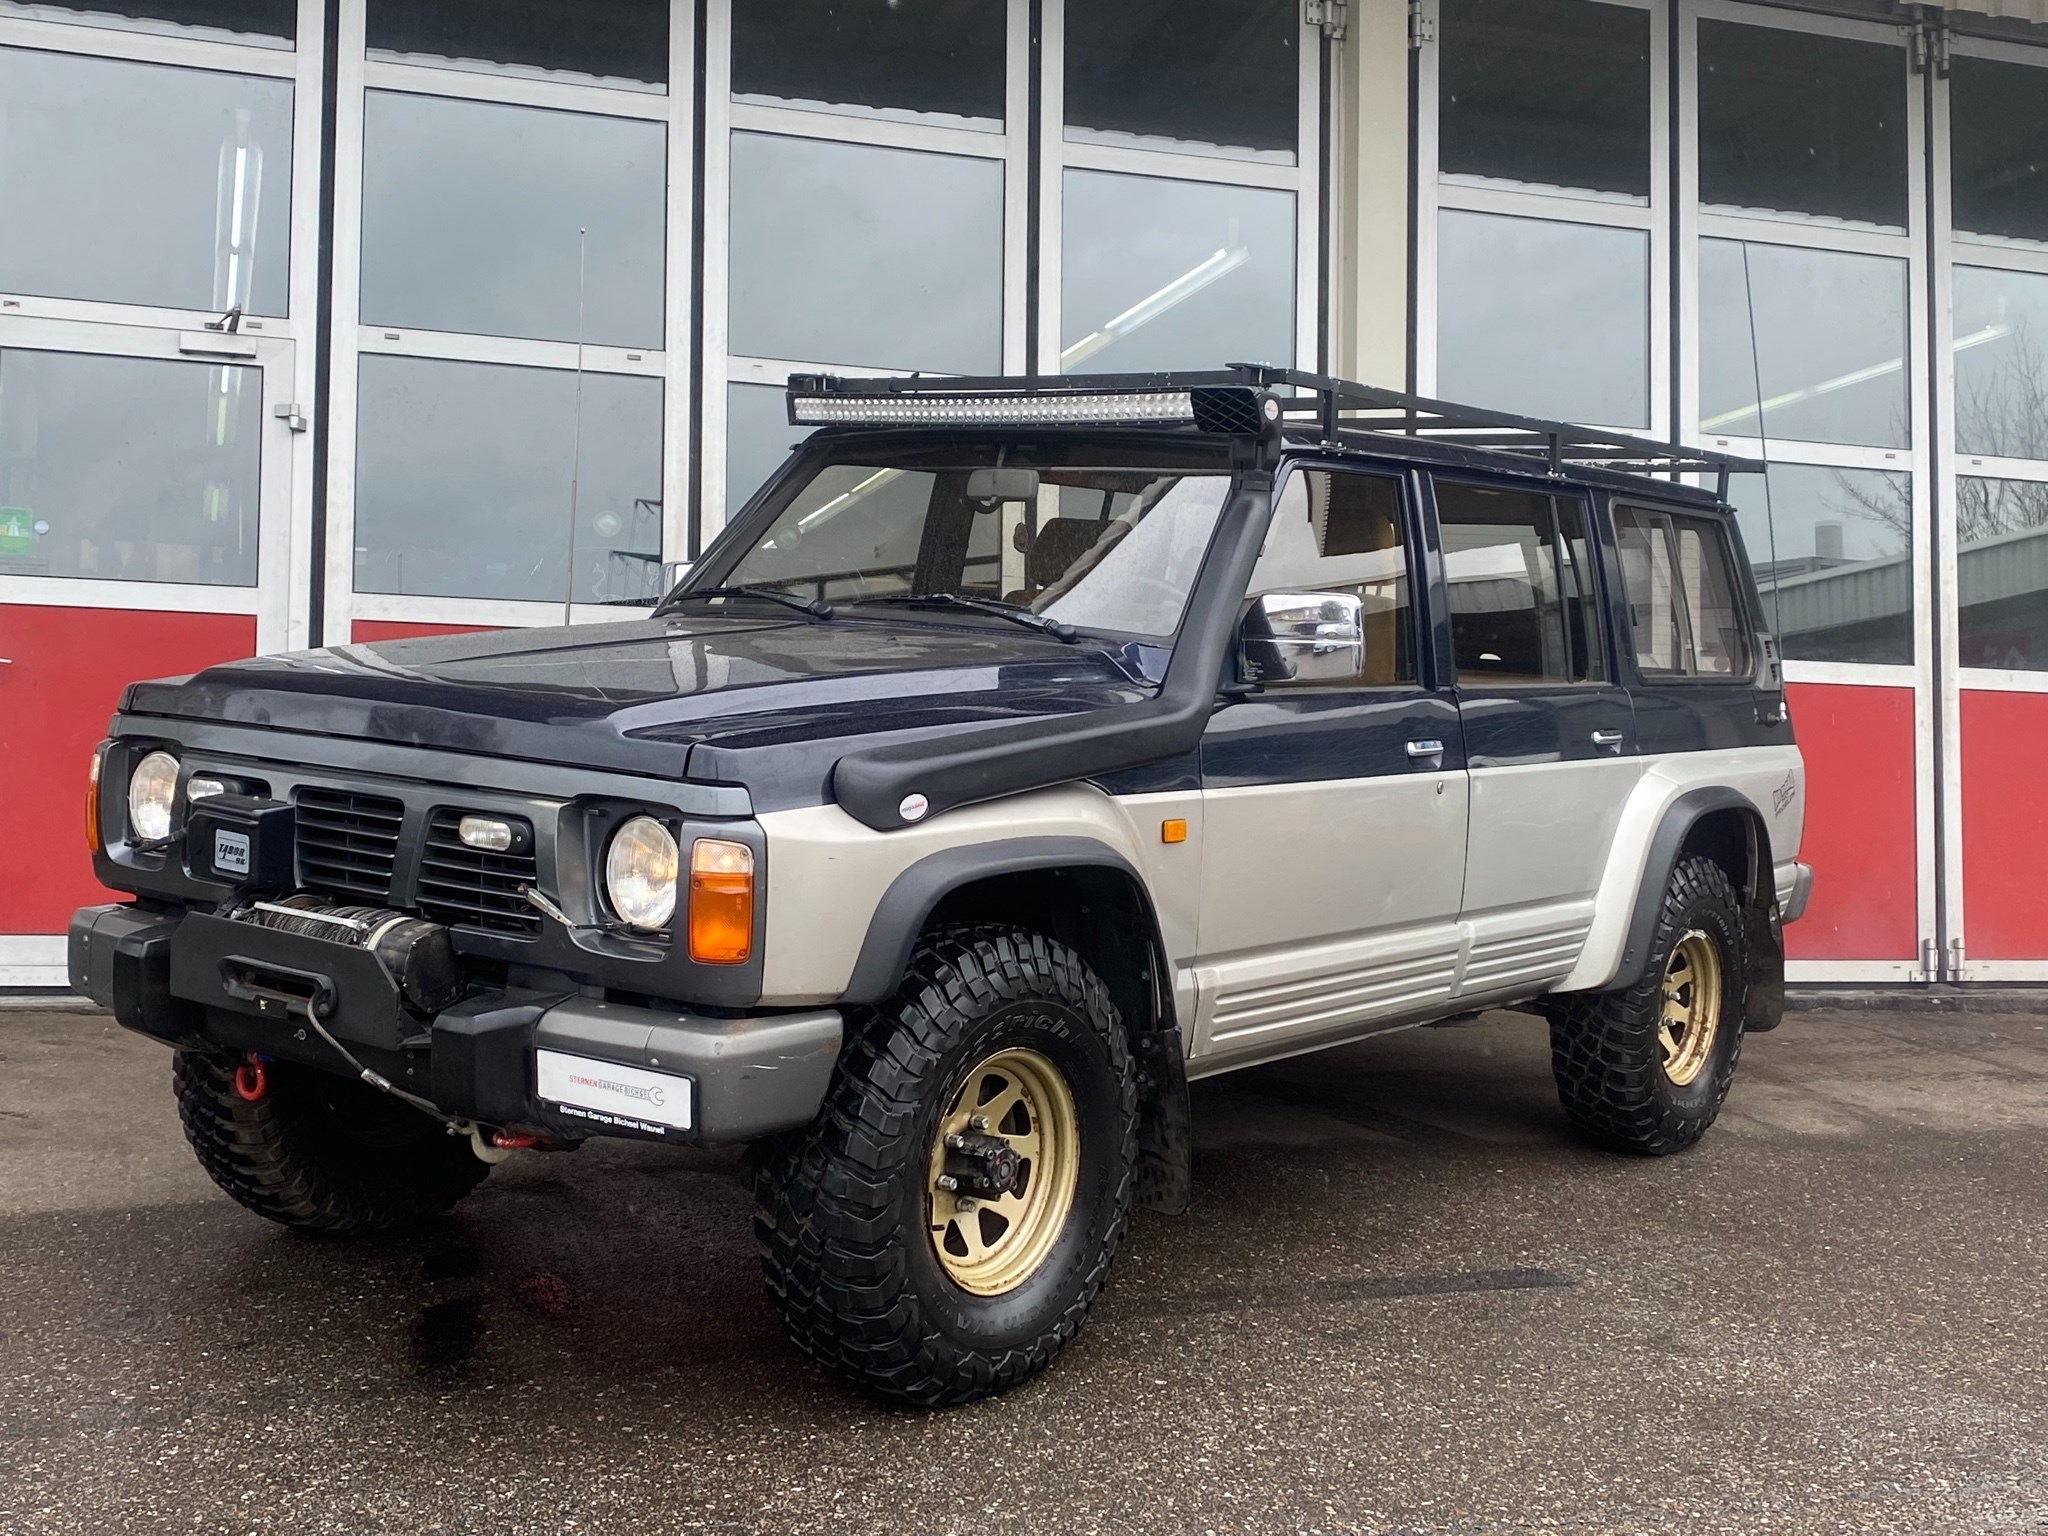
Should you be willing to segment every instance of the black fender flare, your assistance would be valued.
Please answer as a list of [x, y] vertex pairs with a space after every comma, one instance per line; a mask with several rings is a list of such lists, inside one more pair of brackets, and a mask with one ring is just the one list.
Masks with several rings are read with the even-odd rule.
[[1720, 784], [1684, 791], [1667, 807], [1650, 841], [1627, 927], [1622, 952], [1614, 973], [1591, 991], [1623, 990], [1639, 982], [1652, 960], [1649, 950], [1668, 883], [1686, 838], [1704, 816], [1726, 810], [1738, 811], [1750, 825], [1754, 866], [1750, 873], [1750, 889], [1741, 892], [1747, 906], [1754, 906], [1761, 896], [1767, 912], [1776, 895], [1770, 883], [1773, 864], [1768, 828], [1756, 804], [1732, 788]]
[[[838, 1001], [849, 1004], [874, 1004], [890, 996], [906, 971], [919, 933], [940, 901], [954, 890], [992, 877], [1031, 871], [1084, 867], [1113, 868], [1130, 878], [1141, 893], [1147, 892], [1144, 880], [1131, 862], [1108, 844], [1094, 838], [1072, 835], [1041, 835], [966, 844], [924, 856], [896, 875], [876, 904], [848, 984]], [[1148, 911], [1157, 943], [1157, 919]]]

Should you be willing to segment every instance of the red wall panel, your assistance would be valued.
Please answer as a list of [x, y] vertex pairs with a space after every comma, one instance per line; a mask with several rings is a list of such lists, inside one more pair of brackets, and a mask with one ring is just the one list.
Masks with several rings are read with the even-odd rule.
[[1806, 763], [1806, 807], [1801, 858], [1815, 869], [1814, 895], [1803, 919], [1786, 930], [1788, 957], [1796, 959], [1887, 960], [1916, 958], [1918, 949], [1914, 705], [1911, 689], [1806, 683], [1787, 686], [1798, 741]]
[[109, 899], [92, 874], [85, 838], [83, 809], [89, 751], [102, 738], [123, 686], [140, 678], [179, 675], [254, 653], [254, 616], [0, 604], [0, 654], [13, 662], [0, 668], [0, 761], [9, 769], [8, 793], [0, 805], [0, 935], [62, 934], [75, 907]]
[[381, 621], [357, 619], [351, 621], [351, 638], [353, 643], [368, 643], [417, 637], [446, 635], [478, 632], [483, 626], [422, 623], [403, 621]]
[[2048, 796], [2043, 795], [2035, 768], [2048, 754], [2048, 695], [1964, 689], [1960, 694], [1963, 893], [1962, 930], [1966, 959], [2048, 959], [2048, 888], [2041, 873], [2048, 864]]

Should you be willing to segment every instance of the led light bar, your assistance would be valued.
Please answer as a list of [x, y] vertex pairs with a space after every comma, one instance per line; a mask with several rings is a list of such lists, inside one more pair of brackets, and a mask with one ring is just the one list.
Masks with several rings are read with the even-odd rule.
[[1188, 390], [1099, 394], [1055, 393], [1028, 395], [949, 395], [895, 394], [818, 396], [790, 394], [791, 421], [793, 425], [816, 426], [840, 424], [891, 425], [999, 424], [1052, 425], [1145, 422], [1190, 422], [1195, 414]]

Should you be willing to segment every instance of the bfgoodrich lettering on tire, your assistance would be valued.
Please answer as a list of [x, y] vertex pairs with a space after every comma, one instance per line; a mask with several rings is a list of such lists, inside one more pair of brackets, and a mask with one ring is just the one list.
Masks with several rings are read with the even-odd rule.
[[1651, 962], [1634, 987], [1598, 994], [1557, 994], [1545, 1001], [1550, 1020], [1553, 1068], [1565, 1114], [1578, 1130], [1612, 1150], [1654, 1155], [1671, 1154], [1695, 1143], [1714, 1122], [1729, 1091], [1740, 1050], [1748, 956], [1740, 900], [1725, 870], [1710, 858], [1684, 858], [1672, 872], [1651, 943]]
[[941, 934], [922, 943], [897, 994], [851, 1030], [826, 1105], [813, 1125], [778, 1142], [757, 1175], [757, 1225], [768, 1289], [796, 1346], [825, 1368], [876, 1395], [925, 1408], [964, 1403], [1014, 1386], [1044, 1367], [1076, 1332], [1105, 1278], [1129, 1216], [1136, 1154], [1136, 1075], [1123, 1029], [1102, 983], [1073, 951], [1039, 934], [984, 926]]

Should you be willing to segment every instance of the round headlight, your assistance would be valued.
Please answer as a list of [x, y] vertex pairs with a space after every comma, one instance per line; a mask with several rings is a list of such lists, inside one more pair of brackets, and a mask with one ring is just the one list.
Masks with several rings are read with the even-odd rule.
[[136, 840], [144, 842], [160, 841], [170, 834], [178, 773], [178, 760], [168, 752], [154, 751], [142, 758], [133, 771], [128, 790], [129, 821]]
[[680, 858], [676, 838], [655, 818], [641, 814], [625, 822], [611, 840], [606, 860], [606, 891], [614, 912], [630, 926], [650, 931], [666, 928], [675, 914]]

